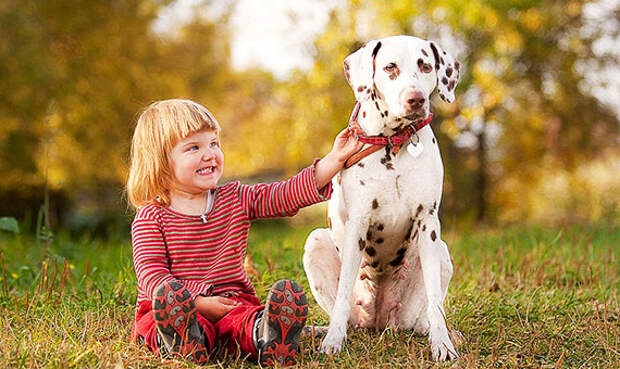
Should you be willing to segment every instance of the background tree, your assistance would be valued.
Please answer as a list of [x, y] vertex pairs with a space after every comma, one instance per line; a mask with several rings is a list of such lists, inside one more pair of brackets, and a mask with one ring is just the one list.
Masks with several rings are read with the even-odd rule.
[[22, 216], [39, 208], [45, 188], [51, 191], [57, 222], [72, 229], [104, 227], [120, 222], [125, 232], [127, 210], [122, 198], [131, 135], [138, 113], [153, 100], [175, 97], [193, 98], [212, 110], [222, 125], [227, 178], [243, 177], [251, 181], [275, 179], [294, 172], [328, 151], [335, 134], [345, 126], [355, 99], [342, 74], [342, 59], [369, 40], [396, 34], [409, 34], [435, 40], [459, 58], [463, 67], [454, 105], [433, 98], [434, 130], [438, 136], [446, 170], [443, 211], [459, 223], [490, 222], [589, 220], [606, 217], [617, 220], [620, 203], [620, 180], [614, 174], [620, 161], [618, 117], [593, 96], [587, 71], [617, 65], [616, 56], [594, 51], [600, 37], [617, 37], [618, 27], [613, 27], [618, 8], [606, 16], [612, 27], [589, 27], [583, 14], [588, 0], [435, 1], [405, 0], [386, 2], [349, 0], [332, 12], [327, 26], [314, 42], [314, 65], [309, 71], [295, 70], [289, 79], [279, 82], [268, 72], [257, 69], [238, 71], [231, 68], [229, 17], [233, 7], [225, 7], [219, 16], [202, 17], [202, 7], [210, 7], [210, 1], [196, 5], [194, 19], [176, 30], [162, 33], [152, 29], [159, 13], [170, 1], [142, 0], [113, 0], [105, 3], [62, 0], [51, 2], [5, 0], [0, 6], [0, 81], [0, 215]]

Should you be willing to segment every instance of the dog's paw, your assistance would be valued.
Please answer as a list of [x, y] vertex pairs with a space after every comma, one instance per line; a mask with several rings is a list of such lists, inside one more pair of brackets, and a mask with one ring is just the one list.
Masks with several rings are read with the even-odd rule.
[[327, 334], [322, 342], [320, 352], [328, 354], [334, 354], [340, 352], [342, 349], [346, 340], [346, 332], [343, 334], [339, 332], [335, 332], [334, 330], [329, 330]]
[[432, 357], [436, 361], [448, 361], [457, 359], [459, 356], [447, 332], [439, 331], [440, 332], [431, 330], [429, 333], [429, 339]]

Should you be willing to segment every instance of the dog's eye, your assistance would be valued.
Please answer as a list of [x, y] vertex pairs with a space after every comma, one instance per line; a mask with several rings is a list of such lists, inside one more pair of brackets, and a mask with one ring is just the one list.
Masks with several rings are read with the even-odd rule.
[[424, 63], [421, 68], [424, 73], [430, 73], [433, 69], [431, 65], [427, 63]]
[[393, 72], [396, 68], [396, 64], [394, 63], [388, 63], [384, 68], [385, 71], [389, 73]]

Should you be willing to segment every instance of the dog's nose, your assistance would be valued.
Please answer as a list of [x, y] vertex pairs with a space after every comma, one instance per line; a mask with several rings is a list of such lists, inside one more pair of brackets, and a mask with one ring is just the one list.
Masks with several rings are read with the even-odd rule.
[[419, 91], [409, 91], [404, 94], [403, 98], [404, 100], [411, 110], [418, 110], [424, 105], [425, 101], [424, 95]]

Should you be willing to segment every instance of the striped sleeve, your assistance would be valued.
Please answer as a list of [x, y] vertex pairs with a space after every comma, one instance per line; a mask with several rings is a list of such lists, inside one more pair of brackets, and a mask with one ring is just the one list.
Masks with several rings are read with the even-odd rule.
[[317, 160], [310, 166], [303, 169], [300, 173], [289, 179], [284, 181], [267, 184], [245, 185], [240, 185], [240, 190], [241, 202], [250, 219], [261, 218], [291, 216], [295, 215], [301, 208], [321, 202], [330, 198], [332, 191], [331, 182], [319, 190], [315, 172]]
[[198, 294], [209, 295], [213, 287], [211, 285], [189, 280], [180, 280], [175, 278], [171, 273], [169, 268], [167, 251], [165, 242], [160, 224], [150, 205], [140, 210], [133, 221], [131, 229], [133, 261], [138, 283], [138, 290], [143, 291], [150, 300], [153, 300], [154, 290], [163, 283], [176, 280], [184, 284], [194, 298]]

